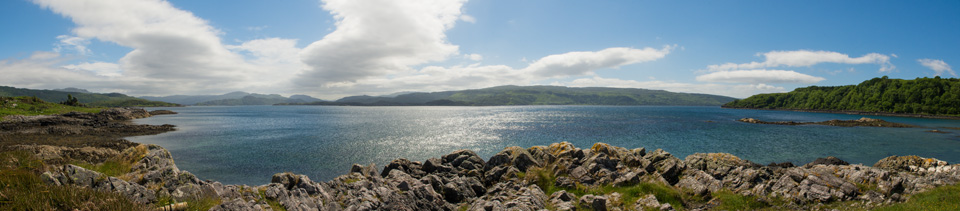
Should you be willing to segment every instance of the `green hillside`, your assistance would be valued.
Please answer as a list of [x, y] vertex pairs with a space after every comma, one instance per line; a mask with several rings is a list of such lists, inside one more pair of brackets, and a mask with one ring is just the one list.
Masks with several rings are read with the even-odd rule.
[[890, 79], [885, 76], [865, 81], [857, 85], [853, 85], [830, 87], [822, 87], [814, 86], [797, 89], [788, 93], [761, 94], [752, 96], [748, 98], [727, 103], [723, 107], [736, 108], [791, 109], [838, 111], [884, 112], [888, 113], [911, 114], [948, 115], [960, 115], [960, 79], [954, 78], [917, 78], [913, 80], [895, 79]]
[[179, 106], [178, 104], [156, 101], [145, 100], [118, 93], [101, 94], [95, 93], [72, 92], [48, 90], [40, 90], [17, 88], [4, 86], [0, 86], [0, 97], [7, 97], [30, 96], [36, 97], [47, 102], [62, 102], [67, 100], [68, 95], [75, 97], [83, 104], [90, 106], [115, 107], [160, 107]]
[[89, 107], [71, 106], [55, 103], [50, 103], [34, 97], [0, 97], [0, 117], [11, 115], [42, 115], [61, 114], [73, 111], [92, 113], [100, 112], [104, 108], [100, 107]]
[[324, 102], [308, 103], [314, 105], [364, 105], [385, 106], [408, 105], [436, 105], [459, 106], [487, 106], [510, 105], [684, 105], [717, 106], [736, 99], [723, 96], [700, 94], [678, 93], [659, 90], [652, 90], [628, 88], [576, 88], [556, 86], [500, 86], [482, 89], [425, 93], [415, 93], [403, 94], [391, 97], [353, 96], [343, 98], [334, 102]]

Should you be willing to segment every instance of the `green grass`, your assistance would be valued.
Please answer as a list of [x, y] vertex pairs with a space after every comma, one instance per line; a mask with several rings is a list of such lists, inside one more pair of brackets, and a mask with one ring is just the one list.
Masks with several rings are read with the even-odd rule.
[[79, 166], [84, 168], [102, 173], [107, 176], [118, 177], [130, 172], [132, 167], [132, 163], [128, 163], [116, 160], [117, 159], [111, 159], [99, 164], [91, 164], [86, 162], [80, 161], [73, 161], [69, 163]]
[[711, 196], [720, 201], [719, 205], [713, 209], [718, 210], [756, 210], [764, 208], [769, 207], [769, 205], [763, 202], [759, 201], [757, 197], [753, 196], [746, 196], [738, 194], [728, 190], [724, 190], [712, 193]]
[[[616, 192], [621, 194], [621, 200], [624, 208], [632, 208], [638, 199], [649, 194], [653, 194], [662, 203], [668, 203], [677, 209], [682, 209], [685, 201], [700, 201], [702, 199], [689, 195], [685, 195], [678, 189], [665, 184], [653, 183], [640, 183], [636, 185], [623, 187], [615, 187], [611, 185], [607, 185], [595, 187], [589, 187], [578, 184], [576, 188], [564, 188], [555, 186], [555, 181], [557, 176], [545, 168], [532, 168], [524, 173], [518, 173], [518, 177], [522, 178], [527, 181], [538, 185], [548, 196], [557, 191], [564, 190], [574, 194], [579, 197], [587, 194], [598, 195], [605, 195]], [[586, 208], [584, 205], [579, 207]]]
[[0, 209], [5, 210], [72, 210], [76, 209], [89, 210], [149, 210], [149, 208], [138, 204], [116, 193], [99, 191], [84, 187], [79, 187], [71, 185], [63, 186], [52, 186], [44, 184], [38, 175], [43, 168], [42, 162], [28, 153], [20, 151], [8, 151], [0, 153], [0, 194]]
[[97, 113], [104, 109], [100, 107], [82, 107], [70, 106], [54, 103], [46, 102], [34, 97], [0, 97], [0, 118], [9, 115], [24, 115], [28, 116], [33, 115], [42, 115], [61, 114], [74, 111], [90, 113]]
[[259, 197], [266, 201], [269, 206], [270, 206], [272, 210], [277, 211], [287, 211], [278, 201], [274, 200], [267, 199], [266, 195], [265, 194], [265, 190], [263, 189], [258, 190]]
[[938, 187], [931, 190], [913, 195], [906, 202], [878, 208], [873, 210], [889, 211], [910, 210], [960, 210], [960, 184], [951, 185]]

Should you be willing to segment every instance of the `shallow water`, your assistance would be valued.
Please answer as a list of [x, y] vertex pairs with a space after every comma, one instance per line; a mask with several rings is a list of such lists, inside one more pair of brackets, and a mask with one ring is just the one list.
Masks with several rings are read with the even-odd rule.
[[[307, 175], [316, 181], [326, 181], [348, 172], [350, 165], [376, 163], [379, 168], [399, 157], [421, 162], [431, 157], [439, 157], [458, 149], [471, 149], [486, 159], [508, 146], [528, 147], [566, 141], [585, 149], [597, 141], [628, 148], [663, 149], [681, 158], [696, 152], [726, 152], [761, 164], [789, 161], [801, 165], [820, 157], [835, 156], [852, 163], [871, 165], [878, 160], [891, 155], [915, 155], [938, 158], [953, 163], [960, 162], [960, 131], [937, 127], [960, 127], [960, 120], [929, 119], [898, 117], [865, 116], [931, 128], [900, 128], [836, 127], [816, 125], [791, 126], [751, 124], [734, 121], [739, 118], [750, 117], [766, 121], [823, 121], [833, 119], [858, 119], [864, 116], [856, 115], [757, 110], [725, 109], [715, 107], [613, 106], [421, 107], [260, 106], [237, 106], [233, 107], [192, 107], [166, 108], [180, 113], [135, 120], [142, 124], [177, 124], [177, 131], [151, 136], [128, 137], [130, 141], [161, 145], [171, 152], [179, 168], [193, 173], [202, 179], [216, 180], [228, 184], [243, 184], [256, 185], [268, 183], [273, 173], [290, 172]], [[933, 128], [950, 133], [925, 132]]]

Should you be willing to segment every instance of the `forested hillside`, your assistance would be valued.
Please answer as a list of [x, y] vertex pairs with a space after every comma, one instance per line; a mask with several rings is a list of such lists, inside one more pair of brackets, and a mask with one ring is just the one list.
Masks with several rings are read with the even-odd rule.
[[90, 106], [117, 107], [153, 107], [178, 106], [178, 104], [163, 102], [146, 100], [133, 97], [118, 93], [103, 94], [83, 92], [75, 92], [63, 89], [67, 91], [41, 90], [18, 88], [4, 86], [0, 86], [0, 97], [14, 97], [25, 96], [36, 97], [47, 102], [62, 102], [68, 100], [68, 95], [72, 96], [77, 98], [78, 102]]
[[791, 109], [878, 112], [909, 114], [956, 115], [960, 115], [960, 79], [954, 78], [918, 78], [913, 80], [895, 79], [890, 79], [885, 76], [865, 81], [857, 85], [829, 87], [822, 87], [814, 86], [797, 89], [788, 93], [759, 94], [748, 98], [727, 103], [723, 107], [736, 108]]

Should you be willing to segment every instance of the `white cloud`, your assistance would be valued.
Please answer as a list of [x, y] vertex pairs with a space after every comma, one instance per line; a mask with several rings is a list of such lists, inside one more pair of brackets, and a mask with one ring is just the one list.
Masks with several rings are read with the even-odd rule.
[[[475, 64], [467, 66], [455, 66], [449, 67], [429, 66], [404, 74], [399, 74], [392, 77], [372, 77], [358, 80], [354, 82], [345, 82], [331, 83], [326, 86], [334, 89], [326, 90], [320, 94], [332, 95], [326, 98], [333, 98], [360, 93], [375, 95], [392, 93], [398, 90], [411, 91], [424, 91], [455, 90], [481, 88], [503, 85], [521, 85], [532, 84], [546, 79], [557, 78], [546, 67], [558, 66], [558, 70], [569, 76], [574, 75], [587, 75], [598, 69], [611, 68], [650, 60], [646, 52], [667, 52], [670, 46], [660, 50], [649, 48], [643, 49], [621, 48], [610, 48], [598, 51], [568, 53], [545, 56], [527, 67], [519, 69], [502, 65], [485, 65]], [[557, 65], [552, 62], [556, 61], [564, 65]], [[558, 58], [563, 58], [570, 61], [563, 61]], [[632, 53], [615, 53], [619, 51]], [[576, 69], [576, 71], [569, 71], [569, 69]], [[635, 53], [637, 50], [644, 53]], [[568, 68], [574, 66], [578, 68]]]
[[55, 46], [54, 51], [59, 53], [65, 51], [63, 50], [71, 49], [75, 50], [78, 54], [82, 55], [86, 55], [90, 54], [90, 50], [86, 47], [91, 42], [84, 38], [66, 35], [61, 35], [56, 37], [59, 41]]
[[95, 74], [95, 75], [111, 77], [116, 77], [121, 76], [122, 71], [119, 65], [115, 63], [99, 62], [83, 62], [85, 63], [74, 64], [62, 66], [64, 68], [72, 70], [80, 70], [89, 71]]
[[323, 39], [309, 44], [300, 54], [301, 60], [310, 67], [295, 81], [298, 85], [306, 88], [317, 87], [330, 83], [343, 82], [354, 82], [358, 80], [376, 76], [383, 76], [412, 71], [409, 66], [445, 60], [450, 56], [458, 54], [458, 46], [448, 43], [445, 31], [452, 28], [461, 15], [461, 7], [466, 0], [430, 0], [426, 1], [380, 0], [324, 0], [323, 8], [332, 14], [336, 20], [336, 30], [327, 35]]
[[465, 57], [463, 58], [469, 59], [475, 61], [479, 61], [483, 60], [483, 56], [479, 54], [467, 54], [463, 56]]
[[37, 4], [71, 20], [77, 25], [72, 30], [73, 35], [60, 36], [61, 48], [71, 47], [83, 52], [90, 52], [83, 46], [91, 39], [114, 43], [134, 49], [116, 62], [120, 70], [96, 62], [67, 65], [55, 65], [51, 67], [65, 67], [62, 71], [86, 71], [94, 76], [110, 75], [113, 79], [103, 83], [111, 83], [129, 94], [153, 94], [186, 93], [199, 94], [218, 93], [255, 88], [269, 88], [273, 90], [257, 90], [266, 92], [283, 90], [283, 86], [257, 87], [263, 79], [273, 77], [286, 66], [267, 66], [257, 62], [296, 61], [296, 55], [290, 55], [289, 51], [277, 52], [251, 45], [258, 44], [255, 40], [240, 46], [238, 50], [251, 52], [256, 59], [253, 64], [245, 60], [244, 56], [232, 51], [221, 43], [222, 32], [210, 26], [207, 21], [195, 16], [190, 12], [177, 9], [168, 2], [161, 0], [105, 0], [101, 1], [81, 0], [32, 0]]
[[595, 77], [589, 78], [582, 78], [574, 80], [570, 82], [558, 82], [553, 84], [574, 87], [607, 87], [636, 88], [660, 90], [689, 93], [701, 93], [744, 98], [756, 94], [763, 93], [784, 92], [786, 88], [762, 84], [744, 84], [740, 85], [720, 84], [699, 84], [687, 83], [669, 82], [656, 80], [644, 81], [627, 80], [612, 78]]
[[896, 67], [890, 61], [890, 56], [877, 53], [871, 53], [858, 57], [850, 57], [849, 55], [836, 52], [822, 51], [796, 50], [798, 51], [772, 51], [765, 53], [758, 53], [758, 56], [763, 56], [766, 60], [762, 62], [753, 62], [740, 64], [732, 63], [728, 63], [717, 65], [709, 65], [707, 70], [716, 71], [752, 69], [775, 67], [807, 67], [823, 63], [858, 64], [876, 64], [881, 65], [880, 72], [891, 72]]
[[253, 90], [266, 93], [307, 94], [324, 97], [364, 94], [392, 93], [398, 90], [429, 91], [480, 88], [501, 85], [526, 85], [545, 80], [593, 74], [598, 70], [657, 60], [666, 56], [675, 47], [649, 48], [616, 47], [593, 51], [571, 52], [545, 56], [522, 68], [497, 65], [437, 66], [430, 64], [460, 57], [480, 62], [484, 56], [477, 54], [460, 54], [458, 46], [448, 42], [445, 33], [459, 21], [475, 21], [473, 17], [465, 16], [461, 10], [465, 0], [441, 0], [423, 1], [401, 0], [323, 0], [323, 8], [331, 13], [337, 21], [333, 32], [301, 49], [297, 47], [297, 39], [268, 38], [245, 41], [237, 45], [221, 44], [222, 32], [212, 27], [204, 20], [187, 11], [180, 10], [164, 0], [32, 0], [37, 4], [71, 20], [76, 24], [71, 35], [58, 37], [63, 49], [81, 47], [88, 52], [85, 42], [95, 39], [134, 49], [117, 61], [90, 61], [66, 64], [58, 52], [39, 52], [27, 59], [0, 61], [1, 83], [30, 88], [79, 87], [95, 91], [107, 90], [136, 95], [210, 94], [241, 90]]
[[459, 19], [465, 22], [472, 23], [476, 23], [476, 19], [474, 17], [467, 15], [461, 15]]
[[51, 88], [76, 87], [93, 88], [107, 86], [112, 86], [112, 84], [102, 83], [103, 79], [85, 70], [69, 70], [56, 66], [64, 60], [58, 54], [53, 52], [35, 52], [28, 58], [20, 60], [11, 59], [5, 60], [0, 60], [0, 72], [4, 73], [0, 80], [0, 84], [8, 86], [32, 88]]
[[812, 83], [816, 83], [825, 79], [821, 77], [817, 77], [804, 74], [793, 71], [783, 70], [767, 70], [762, 69], [758, 70], [746, 70], [726, 71], [714, 72], [695, 77], [697, 81], [708, 82], [739, 83], [759, 84], [774, 83], [804, 83], [808, 84]]
[[918, 59], [917, 61], [922, 65], [935, 71], [935, 76], [940, 76], [944, 74], [944, 73], [948, 73], [953, 76], [956, 77], [957, 75], [948, 64], [941, 60], [927, 59]]
[[640, 49], [628, 48], [620, 47], [604, 49], [600, 51], [590, 52], [572, 52], [561, 54], [546, 56], [530, 64], [525, 70], [542, 77], [559, 77], [584, 75], [596, 70], [604, 68], [616, 68], [625, 65], [656, 60], [665, 57], [673, 47], [671, 46], [666, 46], [661, 49], [648, 48]]

